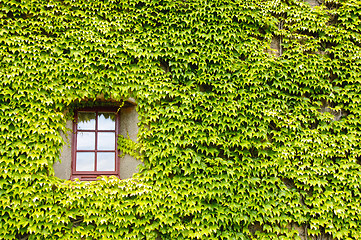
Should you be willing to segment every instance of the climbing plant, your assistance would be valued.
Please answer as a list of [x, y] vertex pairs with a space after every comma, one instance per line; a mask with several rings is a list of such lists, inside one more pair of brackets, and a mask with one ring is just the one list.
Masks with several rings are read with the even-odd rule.
[[[11, 0], [0, 3], [0, 203], [0, 239], [357, 239], [361, 239], [360, 170], [361, 110], [360, 106], [361, 76], [361, 2], [357, 0], [323, 0], [316, 6], [297, 0], [247, 0], [173, 1], [137, 0], [46, 0], [29, 1]], [[100, 95], [108, 102], [121, 102], [131, 96], [136, 99], [140, 123], [137, 145], [125, 138], [118, 141], [126, 153], [136, 154], [143, 162], [140, 172], [130, 179], [120, 180], [115, 177], [104, 177], [92, 182], [66, 181], [55, 178], [52, 164], [58, 160], [64, 141], [60, 134], [67, 131], [65, 124], [72, 110], [78, 106], [99, 104], [97, 99]]]

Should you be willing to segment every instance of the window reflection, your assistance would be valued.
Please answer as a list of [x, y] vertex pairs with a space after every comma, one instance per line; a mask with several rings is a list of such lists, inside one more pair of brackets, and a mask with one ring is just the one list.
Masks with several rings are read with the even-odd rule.
[[100, 150], [115, 150], [115, 133], [113, 132], [98, 132], [98, 138], [97, 149]]
[[77, 125], [79, 130], [95, 130], [95, 126], [96, 113], [94, 112], [78, 112], [78, 125]]
[[101, 130], [115, 130], [115, 124], [116, 116], [114, 112], [112, 113], [99, 113], [98, 116], [98, 129]]
[[95, 154], [92, 152], [79, 152], [77, 153], [76, 162], [76, 171], [94, 171], [95, 165]]
[[94, 150], [95, 148], [95, 132], [78, 132], [77, 135], [77, 149], [80, 150]]
[[109, 152], [98, 152], [97, 155], [97, 170], [100, 171], [115, 171], [115, 153], [113, 152], [107, 153]]

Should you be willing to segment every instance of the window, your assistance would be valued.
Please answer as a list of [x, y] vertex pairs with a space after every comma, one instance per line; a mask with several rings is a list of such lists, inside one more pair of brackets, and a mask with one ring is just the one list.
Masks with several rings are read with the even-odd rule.
[[117, 148], [117, 143], [119, 123], [119, 116], [116, 108], [89, 108], [87, 109], [80, 109], [75, 112], [75, 120], [73, 126], [72, 157], [72, 168], [71, 179], [78, 178], [81, 180], [95, 180], [98, 176], [105, 175], [114, 175], [119, 176], [119, 156]]
[[127, 154], [123, 155], [118, 153], [122, 150], [117, 148], [117, 143], [118, 135], [126, 138], [130, 138], [133, 142], [137, 142], [139, 117], [136, 108], [135, 99], [129, 98], [123, 104], [117, 103], [106, 103], [115, 105], [99, 107], [78, 109], [74, 114], [74, 119], [68, 119], [66, 123], [67, 129], [72, 129], [72, 131], [60, 133], [66, 143], [63, 147], [59, 159], [61, 161], [56, 161], [53, 166], [55, 176], [66, 180], [78, 178], [81, 180], [94, 180], [101, 175], [115, 175], [122, 179], [131, 178], [138, 170], [138, 166], [143, 163], [139, 160]]

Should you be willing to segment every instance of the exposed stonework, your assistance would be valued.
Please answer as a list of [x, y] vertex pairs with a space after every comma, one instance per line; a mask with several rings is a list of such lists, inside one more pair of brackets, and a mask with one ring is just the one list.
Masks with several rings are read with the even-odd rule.
[[274, 36], [272, 39], [270, 46], [270, 50], [268, 52], [271, 54], [273, 54], [278, 57], [280, 56], [280, 37], [278, 37]]
[[[60, 158], [61, 162], [55, 162], [53, 165], [55, 176], [60, 178], [63, 179], [70, 179], [71, 173], [71, 144], [72, 138], [71, 131], [66, 132], [68, 133], [61, 133], [61, 135], [66, 143], [63, 147], [62, 152]], [[66, 121], [66, 128], [70, 130], [72, 130], [72, 126], [73, 124], [71, 120]]]
[[305, 2], [309, 3], [311, 7], [320, 6], [321, 5], [321, 1], [319, 0], [305, 0]]
[[[121, 109], [120, 120], [120, 131], [119, 133], [123, 136], [127, 138], [129, 133], [129, 137], [132, 141], [136, 142], [137, 140], [138, 128], [138, 114], [136, 110], [136, 106], [130, 106], [128, 107], [124, 107]], [[138, 172], [138, 168], [137, 168], [139, 164], [142, 164], [142, 162], [127, 154], [122, 158], [120, 160], [120, 178], [123, 179], [132, 177], [135, 172]]]
[[329, 102], [324, 102], [323, 105], [319, 111], [319, 112], [323, 113], [327, 112], [331, 113], [334, 117], [333, 121], [339, 121], [342, 117], [348, 115], [343, 111], [341, 110], [343, 109], [341, 109], [337, 111], [334, 110], [332, 104], [328, 103]]

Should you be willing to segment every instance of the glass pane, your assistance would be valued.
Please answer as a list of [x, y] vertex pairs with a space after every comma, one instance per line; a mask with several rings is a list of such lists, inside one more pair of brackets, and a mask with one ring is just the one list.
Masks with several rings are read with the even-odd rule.
[[115, 130], [115, 124], [116, 114], [113, 112], [109, 113], [99, 113], [98, 116], [98, 129], [101, 130]]
[[95, 133], [93, 132], [79, 132], [78, 130], [77, 137], [77, 150], [95, 150]]
[[98, 152], [97, 155], [97, 171], [115, 171], [115, 153], [111, 152], [112, 153], [104, 152]]
[[100, 150], [115, 150], [115, 133], [113, 132], [98, 132], [98, 144], [97, 149]]
[[81, 130], [95, 130], [95, 119], [96, 115], [95, 112], [78, 112], [78, 129]]
[[92, 152], [77, 152], [76, 159], [76, 171], [94, 171], [95, 161], [95, 154]]

